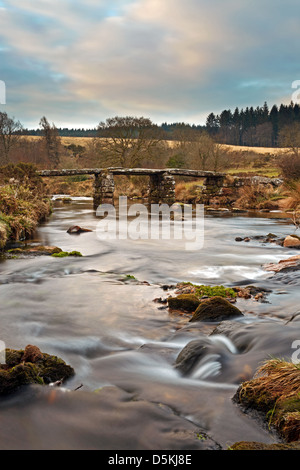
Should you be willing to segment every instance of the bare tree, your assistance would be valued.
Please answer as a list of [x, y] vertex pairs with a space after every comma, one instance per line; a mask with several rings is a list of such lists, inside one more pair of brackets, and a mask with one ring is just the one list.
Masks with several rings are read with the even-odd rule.
[[55, 168], [59, 165], [60, 155], [60, 150], [61, 140], [57, 129], [53, 123], [51, 126], [46, 117], [42, 117], [40, 121], [40, 127], [42, 128], [42, 132], [44, 141], [44, 143], [48, 158], [51, 167]]
[[189, 152], [190, 156], [191, 165], [196, 169], [206, 170], [211, 169], [212, 163], [215, 159], [215, 143], [213, 138], [205, 131], [198, 131], [193, 133], [193, 140], [190, 144]]
[[136, 167], [140, 165], [143, 159], [147, 158], [151, 158], [157, 149], [162, 139], [162, 134], [160, 130], [150, 119], [141, 117], [130, 117], [132, 116], [122, 117], [117, 116], [112, 118], [107, 119], [105, 123], [101, 121], [98, 127], [98, 138], [101, 138], [101, 149], [110, 165], [117, 165], [123, 167]]
[[3, 165], [7, 164], [9, 161], [9, 155], [12, 149], [17, 143], [20, 138], [19, 132], [22, 130], [22, 126], [20, 122], [14, 119], [9, 117], [6, 112], [0, 112], [0, 164]]
[[284, 178], [288, 180], [296, 180], [300, 178], [300, 123], [295, 122], [282, 128], [279, 133], [279, 137], [278, 141], [280, 147], [283, 147], [282, 151], [279, 157], [278, 165], [281, 171]]
[[281, 131], [279, 133], [279, 146], [288, 149], [288, 153], [293, 153], [297, 158], [300, 154], [300, 123], [298, 122], [294, 122], [294, 123], [283, 127]]

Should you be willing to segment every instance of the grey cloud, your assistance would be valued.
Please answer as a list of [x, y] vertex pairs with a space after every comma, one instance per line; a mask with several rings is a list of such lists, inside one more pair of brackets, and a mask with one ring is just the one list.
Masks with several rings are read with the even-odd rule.
[[71, 122], [79, 126], [102, 120], [110, 115], [126, 113], [148, 116], [158, 122], [166, 120], [190, 121], [201, 120], [211, 111], [218, 112], [225, 108], [261, 105], [265, 100], [272, 104], [281, 100], [288, 100], [291, 95], [291, 82], [300, 78], [297, 60], [299, 32], [295, 18], [299, 18], [300, 6], [296, 0], [271, 0], [244, 2], [233, 0], [183, 0], [96, 1], [44, 0], [43, 2], [6, 0], [7, 11], [0, 11], [0, 44], [8, 48], [0, 65], [0, 80], [8, 76], [14, 96], [9, 105], [17, 116], [31, 121], [37, 116], [50, 113], [57, 124]]

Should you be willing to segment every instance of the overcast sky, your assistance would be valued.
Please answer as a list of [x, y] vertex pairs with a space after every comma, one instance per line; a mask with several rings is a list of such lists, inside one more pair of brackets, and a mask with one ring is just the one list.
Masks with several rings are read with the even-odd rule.
[[300, 0], [89, 0], [0, 0], [0, 79], [6, 83], [6, 104], [0, 104], [0, 109], [20, 120], [25, 127], [38, 127], [40, 118], [44, 115], [59, 127], [95, 127], [99, 122], [116, 115], [131, 115], [148, 117], [156, 123], [167, 122], [185, 122], [202, 124], [210, 112], [218, 113], [225, 109], [262, 106], [265, 100], [270, 105], [290, 102], [292, 98], [292, 83], [300, 78], [299, 46], [300, 30]]

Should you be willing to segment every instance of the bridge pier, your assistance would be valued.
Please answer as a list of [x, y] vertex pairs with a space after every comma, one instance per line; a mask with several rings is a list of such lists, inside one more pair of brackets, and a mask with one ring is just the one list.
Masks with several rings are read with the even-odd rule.
[[101, 204], [105, 203], [109, 204], [113, 204], [114, 200], [114, 189], [115, 191], [114, 175], [109, 172], [104, 171], [99, 173], [95, 173], [94, 189], [94, 193], [93, 200], [95, 210]]
[[210, 200], [215, 198], [216, 197], [221, 195], [223, 190], [224, 182], [225, 177], [223, 176], [208, 175], [204, 180], [204, 182], [203, 186], [199, 192], [200, 202], [203, 204], [210, 204]]
[[150, 203], [157, 204], [161, 203], [172, 204], [175, 202], [175, 181], [174, 177], [170, 175], [166, 172], [167, 173], [154, 173], [149, 176], [149, 181], [148, 202]]

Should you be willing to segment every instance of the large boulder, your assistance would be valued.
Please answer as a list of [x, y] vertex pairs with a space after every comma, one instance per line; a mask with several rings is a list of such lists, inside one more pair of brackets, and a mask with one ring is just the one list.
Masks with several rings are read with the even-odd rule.
[[222, 297], [217, 296], [209, 299], [200, 303], [189, 322], [204, 321], [211, 322], [227, 320], [233, 318], [242, 316], [243, 314], [239, 309], [226, 299]]

